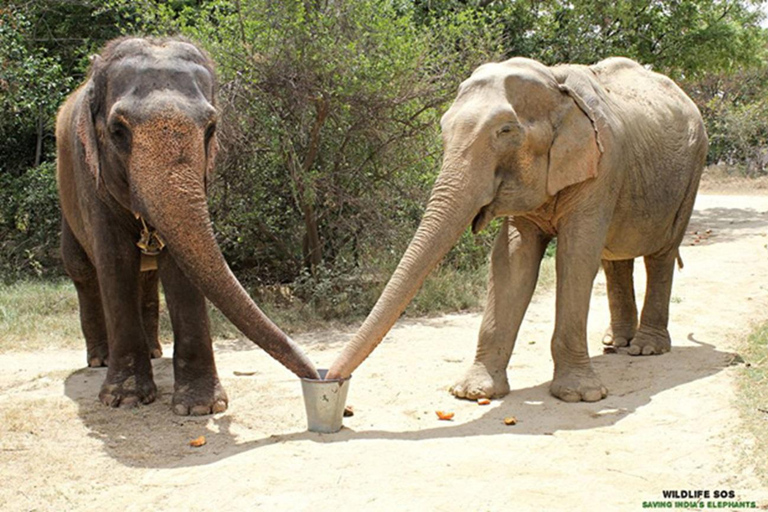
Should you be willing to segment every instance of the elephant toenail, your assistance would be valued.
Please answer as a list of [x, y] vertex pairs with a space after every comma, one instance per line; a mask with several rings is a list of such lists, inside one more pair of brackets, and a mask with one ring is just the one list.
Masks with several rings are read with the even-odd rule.
[[584, 393], [583, 400], [589, 402], [594, 402], [602, 399], [605, 395], [602, 394], [601, 390], [594, 389], [596, 390], [591, 390]]
[[139, 400], [137, 396], [129, 396], [125, 398], [120, 402], [120, 406], [124, 408], [132, 408], [137, 406], [139, 402]]
[[198, 406], [193, 406], [190, 410], [190, 414], [193, 415], [197, 416], [206, 415], [211, 413], [211, 409], [209, 406], [205, 405], [196, 405]]

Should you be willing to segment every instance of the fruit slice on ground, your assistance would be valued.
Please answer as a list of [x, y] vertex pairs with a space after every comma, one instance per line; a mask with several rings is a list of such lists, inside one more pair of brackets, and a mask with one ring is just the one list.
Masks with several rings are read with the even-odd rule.
[[199, 436], [198, 438], [194, 439], [189, 442], [189, 445], [193, 447], [200, 447], [206, 444], [206, 440], [205, 436]]

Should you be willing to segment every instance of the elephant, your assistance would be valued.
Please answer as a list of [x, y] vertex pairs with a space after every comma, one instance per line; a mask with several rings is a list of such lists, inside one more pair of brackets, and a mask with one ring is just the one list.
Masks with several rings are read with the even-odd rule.
[[217, 135], [216, 79], [212, 60], [189, 40], [180, 39], [124, 37], [112, 40], [93, 58], [87, 80], [66, 99], [57, 116], [57, 178], [62, 216], [62, 260], [77, 292], [89, 366], [108, 366], [99, 394], [100, 402], [113, 407], [151, 403], [158, 396], [150, 358], [162, 355], [157, 341], [158, 281], [162, 282], [173, 329], [174, 413], [200, 415], [225, 411], [229, 401], [217, 375], [205, 298], [215, 305], [239, 330], [298, 377], [319, 378], [316, 369], [301, 349], [258, 308], [229, 268], [215, 240], [207, 204], [207, 190], [213, 171], [218, 146]]
[[[608, 393], [592, 366], [587, 349], [587, 318], [594, 279], [602, 263], [605, 274], [611, 319], [604, 343], [627, 347], [631, 355], [661, 354], [670, 350], [669, 306], [674, 267], [692, 210], [708, 147], [704, 125], [697, 107], [673, 81], [627, 58], [612, 57], [591, 66], [564, 64], [548, 67], [535, 60], [517, 57], [480, 66], [460, 85], [456, 99], [442, 118], [443, 162], [422, 219], [410, 243], [373, 309], [331, 366], [328, 378], [347, 377], [360, 365], [388, 332], [428, 275], [469, 225], [476, 234], [495, 218], [503, 218], [491, 252], [488, 291], [474, 363], [450, 390], [456, 397], [469, 399], [502, 397], [510, 391], [507, 369], [518, 332], [537, 282], [541, 259], [550, 240], [556, 238], [556, 311], [551, 346], [554, 368], [550, 394], [566, 402], [599, 401]], [[633, 284], [633, 259], [643, 256], [647, 272], [647, 290], [639, 322]]]

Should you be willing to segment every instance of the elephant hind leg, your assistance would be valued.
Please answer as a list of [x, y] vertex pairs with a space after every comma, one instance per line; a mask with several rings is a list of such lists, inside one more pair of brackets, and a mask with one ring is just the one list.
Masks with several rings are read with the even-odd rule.
[[611, 321], [603, 339], [603, 344], [619, 347], [626, 347], [636, 334], [638, 313], [636, 304], [633, 277], [634, 259], [613, 261], [603, 259], [602, 264], [606, 278], [606, 284], [610, 311]]
[[87, 353], [87, 363], [89, 367], [101, 367], [107, 365], [109, 353], [107, 332], [98, 278], [96, 270], [86, 253], [75, 237], [67, 222], [63, 219], [62, 228], [61, 249], [64, 266], [67, 273], [73, 281], [78, 295], [81, 326], [86, 343]]
[[648, 355], [661, 354], [669, 351], [671, 347], [671, 340], [668, 332], [669, 306], [677, 250], [670, 250], [663, 253], [646, 256], [645, 261], [647, 276], [647, 289], [640, 322], [640, 326], [635, 337], [630, 344], [629, 351], [630, 355]]
[[141, 290], [142, 312], [142, 321], [149, 351], [151, 359], [162, 357], [162, 348], [159, 342], [158, 332], [159, 322], [159, 292], [158, 287], [159, 279], [157, 271], [147, 271], [141, 273]]

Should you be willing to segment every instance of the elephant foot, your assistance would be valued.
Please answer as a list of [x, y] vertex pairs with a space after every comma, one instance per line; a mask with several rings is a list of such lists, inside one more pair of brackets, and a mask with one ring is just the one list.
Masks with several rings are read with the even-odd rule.
[[111, 407], [136, 407], [139, 403], [148, 404], [154, 401], [157, 396], [157, 389], [150, 372], [146, 372], [130, 374], [122, 373], [120, 377], [116, 378], [108, 376], [101, 388], [99, 398], [102, 403]]
[[87, 354], [87, 363], [90, 368], [107, 367], [108, 357], [108, 347], [106, 343], [93, 347], [88, 347]]
[[498, 398], [507, 395], [510, 389], [506, 374], [506, 369], [496, 372], [490, 372], [484, 363], [475, 362], [465, 375], [450, 388], [450, 392], [458, 398], [464, 398], [474, 400], [480, 398]]
[[629, 345], [629, 355], [649, 355], [662, 354], [670, 351], [671, 347], [671, 339], [667, 329], [662, 329], [651, 327], [641, 325], [636, 335]]
[[162, 357], [163, 353], [160, 343], [156, 339], [156, 341], [148, 343], [148, 346], [151, 359], [157, 359]]
[[179, 381], [175, 383], [172, 404], [174, 413], [178, 415], [205, 415], [223, 412], [228, 408], [228, 398], [215, 373], [211, 375], [194, 379]]
[[602, 384], [600, 379], [589, 364], [587, 367], [572, 367], [564, 369], [556, 369], [554, 377], [550, 387], [550, 391], [552, 395], [566, 402], [577, 402], [581, 401], [592, 402], [598, 401], [606, 397], [608, 392], [606, 388]]
[[88, 356], [88, 367], [93, 368], [106, 367], [108, 358], [99, 356]]
[[636, 328], [630, 325], [614, 326], [609, 326], [604, 335], [602, 342], [604, 345], [618, 347], [627, 347], [636, 334]]

